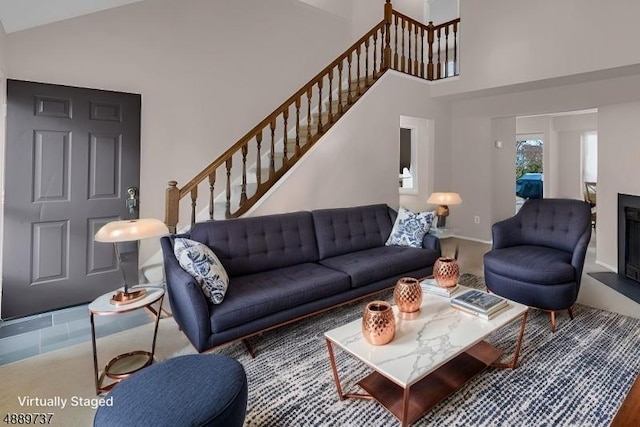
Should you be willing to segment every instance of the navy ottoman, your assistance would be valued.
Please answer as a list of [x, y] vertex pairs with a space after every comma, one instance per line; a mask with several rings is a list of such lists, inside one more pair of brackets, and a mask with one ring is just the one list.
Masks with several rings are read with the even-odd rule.
[[105, 427], [122, 427], [150, 425], [157, 426], [210, 426], [239, 427], [243, 425], [246, 409], [248, 391], [246, 375], [243, 367], [238, 361], [222, 355], [214, 354], [200, 354], [176, 357], [148, 367], [132, 375], [113, 388], [107, 397], [113, 397], [113, 406], [103, 406], [98, 408], [94, 420], [94, 426]]

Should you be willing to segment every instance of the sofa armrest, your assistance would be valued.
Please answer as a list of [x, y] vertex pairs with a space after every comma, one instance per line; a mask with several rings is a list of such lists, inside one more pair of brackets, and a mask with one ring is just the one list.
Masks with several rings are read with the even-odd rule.
[[183, 269], [174, 255], [171, 237], [166, 236], [161, 238], [161, 245], [163, 253], [165, 276], [170, 303], [173, 315], [177, 323], [196, 349], [201, 352], [208, 348], [208, 340], [211, 335], [209, 305], [199, 285], [194, 278]]
[[427, 233], [423, 238], [422, 245], [422, 247], [427, 249], [431, 249], [435, 251], [440, 254], [441, 254], [441, 248], [440, 239], [436, 236], [432, 234]]

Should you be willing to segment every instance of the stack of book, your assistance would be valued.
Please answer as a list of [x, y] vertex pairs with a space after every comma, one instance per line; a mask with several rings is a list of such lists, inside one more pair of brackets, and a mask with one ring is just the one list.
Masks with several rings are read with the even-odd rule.
[[433, 278], [425, 279], [420, 282], [421, 287], [424, 292], [441, 296], [446, 297], [451, 297], [461, 288], [457, 285], [450, 288], [445, 288], [441, 287], [437, 284]]
[[455, 308], [470, 313], [487, 320], [491, 319], [508, 306], [507, 300], [498, 296], [477, 290], [471, 290], [451, 299], [451, 305]]

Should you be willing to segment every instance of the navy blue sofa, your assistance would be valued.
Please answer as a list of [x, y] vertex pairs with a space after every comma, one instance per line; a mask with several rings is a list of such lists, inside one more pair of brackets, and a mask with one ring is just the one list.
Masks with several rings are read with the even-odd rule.
[[555, 311], [567, 310], [572, 318], [572, 308], [578, 296], [586, 253], [591, 235], [590, 206], [584, 201], [568, 199], [530, 199], [525, 202], [518, 213], [513, 217], [494, 224], [492, 229], [493, 245], [491, 250], [484, 255], [484, 270], [486, 286], [491, 292], [532, 307], [550, 312], [551, 318], [551, 330], [555, 330]]
[[[174, 318], [195, 348], [201, 352], [238, 339], [244, 339], [261, 332], [391, 287], [402, 276], [422, 277], [431, 274], [434, 262], [440, 255], [440, 243], [437, 237], [427, 234], [423, 241], [423, 248], [384, 246], [394, 224], [396, 212], [385, 204], [358, 207], [329, 209], [196, 223], [188, 233], [161, 238], [167, 287]], [[212, 249], [225, 268], [230, 278], [229, 286], [223, 302], [217, 305], [210, 303], [193, 277], [181, 268], [173, 252], [174, 237], [184, 237], [204, 243]]]

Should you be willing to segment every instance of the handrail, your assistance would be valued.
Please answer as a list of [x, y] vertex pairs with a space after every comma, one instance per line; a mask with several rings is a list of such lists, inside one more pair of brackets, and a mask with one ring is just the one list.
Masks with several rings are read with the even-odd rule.
[[211, 171], [223, 164], [225, 160], [240, 149], [247, 141], [259, 131], [265, 127], [286, 108], [291, 106], [321, 79], [325, 77], [329, 71], [334, 68], [350, 54], [352, 54], [366, 39], [371, 37], [375, 32], [380, 30], [384, 25], [384, 19], [365, 35], [359, 39], [337, 58], [309, 81], [298, 91], [279, 106], [274, 111], [248, 132], [239, 140], [180, 189], [180, 198], [188, 193], [208, 176]]
[[[389, 68], [429, 80], [448, 77], [449, 28], [453, 28], [454, 50], [454, 75], [457, 75], [457, 27], [460, 20], [456, 19], [436, 26], [431, 22], [425, 25], [394, 10], [388, 0], [385, 4], [384, 19], [359, 39], [223, 153], [186, 183], [182, 188], [178, 188], [176, 181], [169, 181], [166, 193], [165, 222], [172, 233], [176, 232], [179, 219], [180, 201], [190, 194], [191, 200], [191, 224], [195, 223], [199, 186], [209, 180], [209, 219], [213, 219], [216, 196], [225, 194], [225, 218], [241, 216], [265, 194], [267, 190], [295, 164], [301, 157]], [[241, 180], [239, 201], [234, 199], [237, 208], [232, 209], [232, 180]], [[215, 187], [219, 172], [227, 177], [224, 192]], [[441, 33], [445, 34], [445, 61], [441, 60]], [[249, 196], [249, 179], [255, 179], [255, 191]], [[437, 38], [437, 64], [433, 60], [433, 45]], [[241, 162], [241, 171], [234, 167], [234, 159]], [[255, 171], [248, 173], [248, 161], [255, 166]], [[424, 47], [428, 48], [428, 61], [425, 62]], [[263, 173], [263, 156], [268, 167]]]

